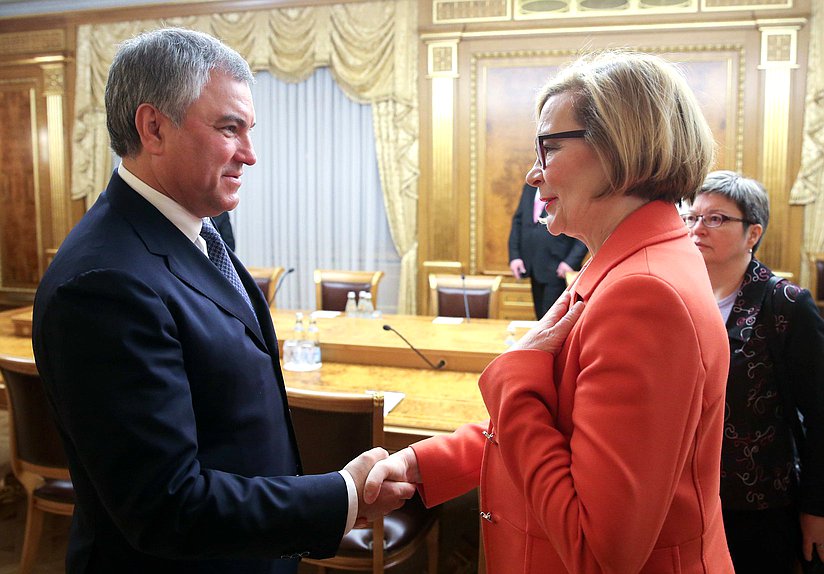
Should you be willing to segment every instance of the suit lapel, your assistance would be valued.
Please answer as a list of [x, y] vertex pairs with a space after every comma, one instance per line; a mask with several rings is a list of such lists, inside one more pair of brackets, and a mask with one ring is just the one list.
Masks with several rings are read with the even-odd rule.
[[[130, 223], [151, 253], [164, 258], [171, 273], [184, 283], [210, 300], [243, 323], [261, 345], [271, 348], [264, 340], [261, 328], [250, 309], [241, 296], [223, 276], [217, 268], [181, 231], [140, 195], [129, 187], [115, 172], [107, 189], [107, 195], [112, 206], [122, 217]], [[251, 279], [237, 258], [232, 254], [231, 259], [239, 273]], [[253, 301], [259, 298], [250, 290], [247, 282], [243, 281]]]

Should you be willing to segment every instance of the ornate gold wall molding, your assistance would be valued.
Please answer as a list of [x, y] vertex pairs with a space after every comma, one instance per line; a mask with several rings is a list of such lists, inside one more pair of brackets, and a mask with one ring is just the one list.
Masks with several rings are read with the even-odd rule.
[[698, 0], [514, 0], [515, 4], [513, 12], [515, 20], [575, 18], [644, 16], [666, 14], [692, 14], [699, 11]]
[[609, 17], [618, 18], [656, 16], [664, 14], [694, 14], [702, 12], [740, 11], [762, 11], [794, 8], [794, 0], [432, 0], [432, 21], [436, 24], [473, 23], [545, 19]]
[[64, 29], [51, 29], [14, 33], [4, 33], [0, 34], [0, 56], [12, 56], [35, 53], [35, 54], [59, 51], [66, 49], [66, 34]]
[[726, 10], [757, 10], [766, 9], [789, 8], [793, 7], [794, 0], [702, 0], [701, 7], [703, 11]]
[[511, 0], [432, 0], [433, 16], [433, 23], [482, 22], [487, 22], [507, 20], [511, 18]]
[[428, 75], [430, 78], [443, 77], [457, 78], [458, 74], [457, 63], [458, 59], [458, 39], [453, 40], [427, 42], [427, 55], [428, 53], [427, 66]]

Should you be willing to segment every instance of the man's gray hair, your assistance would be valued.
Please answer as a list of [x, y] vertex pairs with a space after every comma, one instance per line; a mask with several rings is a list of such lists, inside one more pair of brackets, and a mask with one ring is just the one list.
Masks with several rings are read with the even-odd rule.
[[218, 70], [238, 81], [254, 83], [254, 77], [247, 62], [234, 50], [208, 34], [179, 28], [165, 28], [144, 33], [124, 42], [120, 47], [110, 67], [105, 94], [108, 129], [112, 148], [119, 157], [134, 157], [141, 151], [141, 141], [135, 126], [135, 117], [138, 106], [145, 103], [152, 104], [176, 125], [181, 124], [190, 105], [198, 99], [205, 84], [209, 81], [212, 70]]

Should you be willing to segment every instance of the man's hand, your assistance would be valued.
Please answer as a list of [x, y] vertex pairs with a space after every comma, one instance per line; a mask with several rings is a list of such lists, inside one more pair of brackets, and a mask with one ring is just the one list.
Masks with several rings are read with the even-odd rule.
[[381, 488], [379, 496], [370, 497], [370, 502], [366, 502], [364, 496], [364, 489], [367, 478], [375, 464], [387, 458], [388, 454], [385, 449], [377, 447], [362, 454], [348, 463], [344, 468], [352, 477], [356, 487], [358, 499], [357, 519], [355, 523], [355, 527], [361, 527], [378, 519], [403, 505], [404, 501], [412, 497], [415, 492], [415, 486], [406, 482], [389, 482]]
[[521, 259], [513, 259], [510, 263], [510, 268], [513, 274], [516, 279], [520, 279], [526, 272], [524, 261]]
[[407, 447], [378, 462], [369, 472], [364, 489], [364, 498], [367, 503], [371, 503], [380, 496], [383, 496], [385, 488], [391, 488], [393, 484], [420, 483], [420, 475], [416, 456], [412, 448]]
[[557, 277], [565, 279], [566, 278], [566, 274], [570, 272], [574, 272], [574, 269], [564, 261], [561, 261], [556, 269], [556, 273]]
[[824, 562], [824, 517], [804, 513], [800, 513], [800, 522], [802, 534], [802, 550], [805, 560], [812, 561], [814, 549], [817, 553], [819, 558]]
[[538, 322], [536, 326], [531, 329], [506, 351], [531, 349], [540, 350], [556, 355], [561, 349], [572, 328], [577, 321], [584, 309], [584, 303], [580, 301], [570, 307], [572, 296], [570, 292], [564, 292], [542, 318]]

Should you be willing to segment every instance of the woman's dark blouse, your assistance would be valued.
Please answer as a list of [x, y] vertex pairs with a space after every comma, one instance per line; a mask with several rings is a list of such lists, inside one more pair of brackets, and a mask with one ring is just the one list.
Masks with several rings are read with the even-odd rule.
[[[824, 517], [824, 323], [809, 292], [785, 280], [777, 284], [772, 299], [774, 320], [760, 312], [772, 271], [753, 258], [747, 270], [726, 325], [729, 337], [731, 357], [725, 409], [724, 442], [722, 452], [721, 497], [724, 508], [756, 510], [786, 506], [797, 501], [802, 511]], [[776, 378], [776, 371], [767, 338], [777, 338], [783, 369], [798, 408], [805, 420], [806, 434], [805, 446], [800, 455], [802, 471], [799, 485], [795, 472], [791, 430], [784, 416], [784, 409]]]

